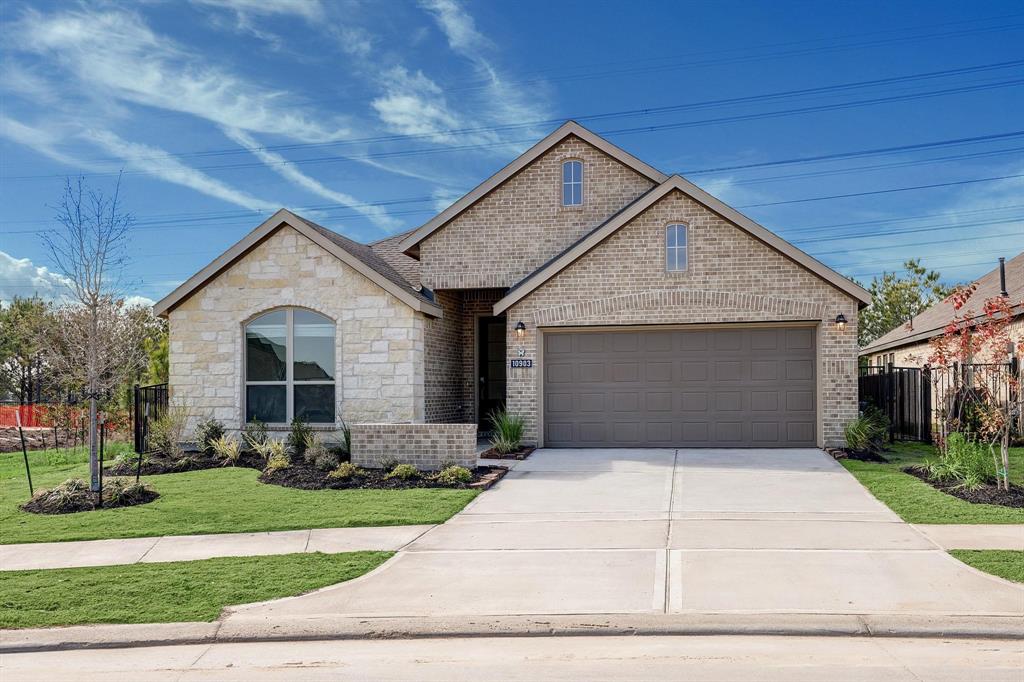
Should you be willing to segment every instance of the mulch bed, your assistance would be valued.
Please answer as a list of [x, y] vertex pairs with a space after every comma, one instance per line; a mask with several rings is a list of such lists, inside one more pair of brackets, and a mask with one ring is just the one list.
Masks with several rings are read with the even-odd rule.
[[927, 470], [921, 467], [912, 466], [903, 468], [904, 472], [914, 476], [942, 492], [966, 501], [977, 504], [990, 504], [1013, 508], [1024, 508], [1024, 487], [1011, 483], [1009, 491], [1002, 490], [990, 485], [974, 490], [969, 490], [947, 481], [936, 480], [930, 476]]
[[448, 485], [432, 480], [429, 473], [414, 479], [402, 480], [397, 478], [385, 479], [386, 471], [379, 469], [364, 469], [364, 475], [344, 480], [328, 478], [328, 472], [300, 461], [286, 468], [270, 472], [263, 472], [259, 477], [259, 481], [263, 483], [307, 490], [332, 489], [392, 489], [433, 488], [486, 489], [495, 483], [509, 470], [504, 467], [477, 467], [471, 470], [473, 477], [468, 484]]
[[[82, 480], [72, 482], [78, 484], [69, 486], [70, 481], [50, 489], [37, 492], [31, 499], [19, 507], [24, 511], [40, 514], [64, 514], [91, 511], [98, 509], [96, 496]], [[112, 481], [104, 483], [103, 508], [111, 508], [133, 506], [149, 503], [157, 499], [160, 495], [146, 484], [135, 485], [133, 481]], [[113, 495], [114, 488], [121, 488], [121, 495]]]
[[[143, 463], [141, 467], [141, 475], [146, 476], [219, 468], [233, 465], [225, 464], [224, 460], [213, 455], [199, 452], [187, 453], [186, 457], [175, 460], [162, 454], [151, 454], [143, 459]], [[123, 464], [106, 466], [104, 470], [104, 475], [122, 476], [136, 476], [137, 455]], [[265, 461], [253, 452], [243, 451], [239, 459], [233, 466], [251, 468], [259, 470], [263, 469]]]
[[861, 451], [844, 448], [826, 448], [827, 452], [836, 459], [849, 459], [870, 462], [887, 463], [890, 461], [880, 454], [867, 450]]
[[479, 458], [484, 459], [509, 460], [524, 460], [537, 448], [531, 447], [524, 447], [512, 453], [500, 453], [493, 447], [479, 454]]

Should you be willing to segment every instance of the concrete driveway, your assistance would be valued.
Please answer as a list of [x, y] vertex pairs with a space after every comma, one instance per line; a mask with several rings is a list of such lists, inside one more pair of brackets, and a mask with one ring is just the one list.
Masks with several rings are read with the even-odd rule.
[[959, 563], [881, 504], [836, 462], [820, 450], [667, 450], [578, 449], [537, 451], [452, 520], [425, 533], [379, 569], [359, 579], [304, 596], [235, 608], [226, 623], [256, 619], [399, 616], [403, 617], [572, 614], [767, 613], [1024, 615], [1024, 588], [985, 575]]

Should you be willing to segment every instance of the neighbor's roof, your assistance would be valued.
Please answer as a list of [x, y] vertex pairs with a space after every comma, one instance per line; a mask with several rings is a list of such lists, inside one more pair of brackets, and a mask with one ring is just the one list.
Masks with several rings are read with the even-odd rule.
[[400, 244], [401, 251], [408, 252], [429, 236], [441, 228], [545, 153], [569, 136], [575, 136], [656, 183], [663, 183], [668, 176], [577, 123], [569, 120], [514, 160], [408, 236]]
[[408, 281], [399, 270], [406, 266], [402, 261], [388, 257], [388, 249], [379, 249], [380, 241], [375, 245], [361, 244], [321, 226], [304, 219], [285, 209], [280, 210], [201, 270], [153, 306], [156, 315], [165, 315], [212, 279], [249, 252], [277, 230], [285, 226], [290, 226], [415, 310], [437, 317], [442, 317], [442, 311], [429, 294], [416, 283]]
[[[923, 342], [939, 334], [954, 318], [957, 314], [950, 302], [944, 300], [936, 303], [912, 319], [910, 323], [900, 326], [877, 339], [861, 349], [861, 355], [877, 352], [915, 343]], [[1021, 313], [1019, 306], [1024, 296], [1024, 251], [1005, 263], [1006, 285], [1010, 300], [1018, 308], [1017, 313]], [[975, 313], [980, 313], [983, 302], [1000, 294], [1000, 275], [998, 266], [977, 280], [978, 287], [972, 295], [967, 307], [972, 308]]]
[[747, 232], [752, 236], [864, 304], [871, 303], [870, 293], [856, 283], [831, 269], [757, 223], [680, 176], [673, 175], [614, 215], [535, 271], [513, 286], [505, 296], [494, 305], [494, 314], [498, 315], [534, 291], [672, 191], [678, 190]]

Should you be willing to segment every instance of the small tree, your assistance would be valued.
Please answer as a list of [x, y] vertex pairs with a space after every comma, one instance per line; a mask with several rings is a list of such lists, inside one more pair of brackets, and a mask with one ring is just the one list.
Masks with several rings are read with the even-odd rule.
[[49, 322], [49, 305], [39, 297], [26, 298], [16, 297], [5, 307], [0, 304], [0, 395], [10, 395], [18, 400], [20, 405], [41, 400], [44, 387], [45, 371], [44, 354], [40, 345], [41, 334]]
[[132, 217], [122, 211], [119, 201], [120, 179], [111, 196], [89, 189], [80, 178], [76, 184], [67, 179], [61, 200], [56, 208], [56, 219], [61, 228], [45, 234], [44, 239], [56, 268], [69, 282], [71, 301], [58, 306], [54, 312], [55, 321], [46, 338], [49, 359], [66, 388], [81, 391], [89, 404], [89, 430], [91, 485], [93, 491], [99, 491], [97, 402], [145, 363], [139, 326], [119, 294], [120, 276], [127, 259], [126, 248]]
[[916, 258], [904, 262], [904, 274], [884, 273], [881, 278], [874, 278], [868, 287], [872, 297], [872, 304], [860, 311], [858, 318], [858, 343], [862, 347], [901, 325], [909, 323], [912, 318], [952, 293], [952, 289], [941, 284], [939, 273], [923, 267]]
[[[1009, 439], [1012, 426], [1012, 404], [1009, 398], [1019, 391], [1019, 375], [1004, 370], [1014, 352], [1024, 351], [1024, 341], [1018, 342], [1016, 349], [1010, 333], [1014, 304], [1005, 296], [997, 296], [984, 301], [980, 315], [969, 307], [970, 300], [977, 288], [977, 283], [957, 287], [947, 300], [954, 307], [954, 316], [941, 335], [932, 339], [929, 362], [947, 372], [952, 371], [951, 381], [945, 383], [946, 395], [938, 396], [943, 408], [940, 441], [940, 448], [945, 448], [948, 434], [952, 431], [970, 432], [989, 447], [996, 465], [997, 486], [1009, 491]], [[986, 362], [982, 365], [974, 365], [961, 376], [956, 375], [957, 367], [974, 363], [980, 359]], [[1007, 399], [1001, 401], [998, 388], [1003, 381], [1007, 382]]]

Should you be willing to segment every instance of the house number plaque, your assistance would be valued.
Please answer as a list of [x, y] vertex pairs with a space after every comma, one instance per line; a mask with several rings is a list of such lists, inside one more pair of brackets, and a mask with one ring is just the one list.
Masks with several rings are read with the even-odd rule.
[[533, 360], [528, 358], [516, 358], [510, 360], [510, 366], [513, 368], [529, 368], [533, 367]]

